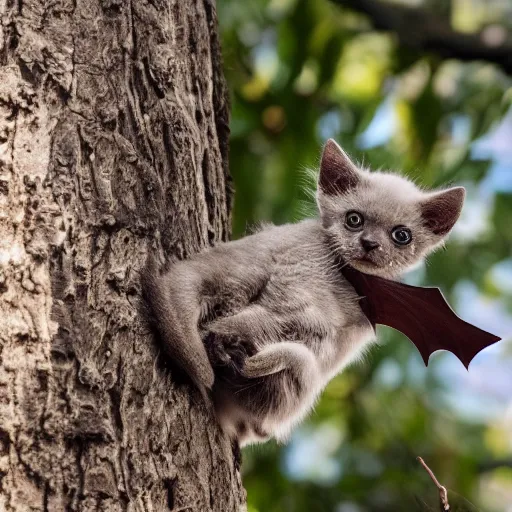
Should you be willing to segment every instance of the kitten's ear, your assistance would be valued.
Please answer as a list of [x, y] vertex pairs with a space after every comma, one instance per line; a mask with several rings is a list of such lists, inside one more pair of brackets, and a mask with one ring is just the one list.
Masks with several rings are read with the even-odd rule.
[[465, 189], [462, 187], [455, 187], [447, 190], [431, 194], [428, 198], [422, 202], [421, 207], [422, 216], [425, 224], [435, 235], [442, 236], [446, 235], [452, 228], [459, 217], [461, 212], [465, 196]]
[[320, 172], [318, 184], [320, 189], [325, 193], [331, 195], [342, 194], [359, 183], [360, 177], [357, 168], [347, 155], [333, 139], [329, 139], [325, 145], [323, 151], [320, 168]]

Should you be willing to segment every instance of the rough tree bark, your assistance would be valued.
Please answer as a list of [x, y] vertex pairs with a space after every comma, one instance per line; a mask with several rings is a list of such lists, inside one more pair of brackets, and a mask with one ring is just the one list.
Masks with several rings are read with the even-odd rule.
[[0, 511], [48, 510], [157, 511], [180, 510], [225, 512], [244, 509], [245, 495], [232, 449], [196, 393], [159, 363], [158, 348], [140, 313], [139, 271], [149, 249], [180, 258], [229, 236], [231, 192], [227, 166], [228, 108], [220, 61], [215, 5], [209, 0], [0, 0], [0, 381]]

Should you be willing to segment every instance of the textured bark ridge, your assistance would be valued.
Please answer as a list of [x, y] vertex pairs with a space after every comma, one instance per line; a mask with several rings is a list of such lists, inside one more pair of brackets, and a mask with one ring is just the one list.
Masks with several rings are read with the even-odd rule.
[[140, 313], [139, 271], [149, 250], [180, 258], [229, 236], [231, 191], [227, 167], [228, 109], [220, 62], [215, 7], [210, 0], [0, 0], [0, 511], [233, 511], [244, 510], [245, 495], [232, 449], [197, 394], [160, 364], [157, 346]]

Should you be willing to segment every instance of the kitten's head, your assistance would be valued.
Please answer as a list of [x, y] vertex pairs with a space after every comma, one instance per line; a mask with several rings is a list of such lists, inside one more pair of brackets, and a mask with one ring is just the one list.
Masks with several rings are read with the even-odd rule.
[[420, 261], [423, 257], [441, 244], [459, 217], [465, 196], [464, 188], [458, 187], [432, 192], [422, 191], [405, 178], [395, 174], [366, 171], [358, 168], [332, 139], [326, 143], [323, 153], [318, 183], [317, 198], [323, 225], [343, 260], [357, 269], [366, 273], [388, 277], [397, 276]]

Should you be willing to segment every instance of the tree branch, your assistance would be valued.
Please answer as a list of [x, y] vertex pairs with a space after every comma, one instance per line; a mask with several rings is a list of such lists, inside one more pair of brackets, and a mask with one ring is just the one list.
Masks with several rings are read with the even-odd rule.
[[483, 32], [476, 34], [467, 34], [453, 30], [449, 21], [426, 9], [416, 8], [375, 0], [331, 0], [336, 4], [348, 7], [369, 16], [377, 30], [392, 31], [397, 34], [401, 43], [416, 50], [435, 53], [444, 58], [455, 58], [463, 61], [482, 60], [498, 65], [508, 74], [512, 75], [512, 42], [508, 34], [501, 37], [489, 37], [489, 32]]
[[493, 460], [483, 461], [478, 464], [478, 471], [481, 473], [488, 472], [494, 470], [498, 468], [505, 467], [512, 468], [512, 458], [504, 458], [502, 459], [497, 459]]

